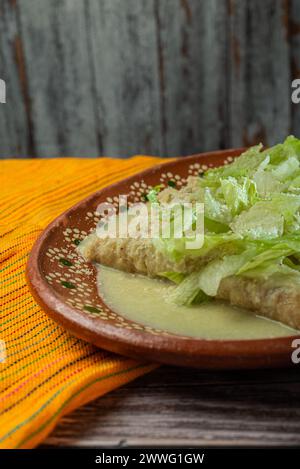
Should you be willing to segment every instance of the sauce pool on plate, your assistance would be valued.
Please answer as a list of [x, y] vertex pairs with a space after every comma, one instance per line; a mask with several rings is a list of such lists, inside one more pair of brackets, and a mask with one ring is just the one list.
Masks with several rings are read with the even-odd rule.
[[100, 296], [111, 309], [125, 318], [141, 324], [164, 330], [171, 333], [195, 338], [229, 340], [248, 339], [264, 339], [295, 335], [300, 332], [280, 323], [258, 316], [251, 312], [217, 301], [213, 301], [199, 305], [187, 306], [179, 306], [170, 302], [169, 297], [174, 285], [167, 281], [157, 279], [153, 279], [139, 275], [131, 274], [100, 265], [98, 269], [98, 288]]

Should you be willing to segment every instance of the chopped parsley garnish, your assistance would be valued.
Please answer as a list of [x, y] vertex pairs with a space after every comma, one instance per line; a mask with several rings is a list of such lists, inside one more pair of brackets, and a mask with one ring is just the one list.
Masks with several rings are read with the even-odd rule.
[[66, 281], [61, 281], [61, 284], [65, 287], [69, 289], [76, 289], [76, 287], [73, 283]]
[[92, 313], [100, 313], [100, 310], [97, 308], [92, 306], [86, 305], [84, 305], [84, 309]]
[[73, 265], [72, 262], [67, 259], [63, 258], [60, 258], [59, 261], [60, 263], [66, 266], [71, 266]]

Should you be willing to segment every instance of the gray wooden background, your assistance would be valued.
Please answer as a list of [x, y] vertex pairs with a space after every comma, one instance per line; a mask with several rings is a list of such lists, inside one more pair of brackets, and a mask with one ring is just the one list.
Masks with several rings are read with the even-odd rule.
[[7, 104], [0, 104], [0, 157], [44, 157], [73, 156], [94, 157], [104, 155], [126, 157], [138, 153], [172, 156], [189, 154], [211, 149], [248, 145], [262, 140], [267, 145], [281, 140], [289, 133], [300, 134], [300, 105], [291, 104], [291, 80], [300, 76], [300, 0], [0, 0], [0, 77], [7, 83]]

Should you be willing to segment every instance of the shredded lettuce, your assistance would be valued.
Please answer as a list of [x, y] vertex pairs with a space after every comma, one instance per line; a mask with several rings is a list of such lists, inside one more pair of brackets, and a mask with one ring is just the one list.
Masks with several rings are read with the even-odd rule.
[[254, 269], [260, 266], [269, 265], [271, 261], [277, 260], [293, 254], [295, 252], [293, 248], [287, 243], [280, 244], [276, 244], [268, 249], [265, 250], [259, 253], [248, 261], [242, 265], [237, 274], [242, 274], [246, 272]]
[[[260, 279], [277, 278], [284, 278], [300, 280], [300, 140], [293, 136], [288, 136], [284, 142], [264, 150], [261, 144], [250, 148], [229, 164], [208, 171], [200, 177], [196, 185], [193, 180], [192, 194], [200, 201], [204, 201], [204, 243], [200, 249], [188, 249], [185, 238], [175, 239], [174, 237], [153, 239], [153, 243], [166, 257], [175, 262], [192, 259], [197, 261], [197, 271], [190, 274], [179, 274], [175, 272], [165, 272], [160, 275], [177, 284], [172, 297], [175, 303], [188, 304], [206, 300], [217, 295], [220, 284], [224, 278], [234, 275]], [[157, 201], [158, 191], [154, 189], [148, 196], [148, 201]]]
[[240, 255], [226, 256], [222, 259], [217, 259], [209, 263], [202, 269], [198, 272], [194, 272], [185, 278], [173, 292], [171, 299], [177, 304], [190, 304], [196, 301], [195, 299], [203, 301], [207, 300], [207, 297], [212, 297], [216, 295], [220, 284], [223, 278], [234, 275], [250, 256], [250, 253]]
[[282, 213], [278, 211], [271, 201], [261, 201], [256, 204], [247, 211], [242, 212], [230, 225], [233, 232], [242, 236], [252, 239], [269, 239], [276, 238], [283, 235], [284, 229], [284, 218]]
[[236, 177], [246, 176], [251, 177], [258, 168], [261, 163], [265, 160], [266, 156], [263, 151], [261, 152], [263, 145], [259, 144], [250, 148], [237, 158], [231, 164], [225, 165], [221, 167], [207, 171], [205, 176], [208, 180], [213, 179], [217, 179], [229, 177], [229, 176]]
[[256, 186], [255, 182], [248, 178], [242, 177], [240, 182], [235, 178], [229, 176], [229, 177], [220, 181], [224, 199], [227, 206], [233, 216], [237, 215], [242, 211], [253, 205], [257, 199], [257, 193]]
[[162, 272], [158, 275], [160, 276], [168, 279], [173, 282], [177, 284], [179, 284], [183, 281], [186, 276], [185, 274], [178, 272]]
[[233, 232], [255, 239], [260, 239], [277, 238], [283, 235], [285, 228], [295, 221], [295, 215], [300, 207], [300, 196], [292, 194], [276, 194], [271, 199], [258, 202], [247, 211], [242, 212], [233, 222], [231, 225]]
[[204, 200], [205, 210], [205, 216], [209, 219], [216, 222], [220, 223], [224, 225], [228, 225], [232, 218], [230, 209], [226, 203], [221, 201], [217, 199], [217, 197], [213, 195], [212, 190], [206, 187], [205, 192]]
[[293, 176], [295, 173], [299, 168], [299, 161], [297, 157], [293, 156], [291, 156], [273, 169], [272, 174], [275, 178], [276, 179], [280, 181], [283, 181]]
[[146, 196], [146, 200], [147, 200], [152, 203], [158, 203], [158, 194], [161, 190], [162, 189], [162, 185], [159, 185], [155, 186], [150, 190]]
[[286, 282], [293, 283], [300, 283], [300, 274], [299, 270], [291, 266], [291, 264], [286, 263], [284, 259], [280, 259], [275, 262], [271, 262], [262, 264], [254, 269], [245, 272], [243, 275], [245, 277], [264, 281], [271, 280], [274, 285], [277, 281], [281, 285]]
[[199, 276], [198, 272], [194, 272], [185, 278], [171, 293], [169, 297], [169, 300], [174, 303], [180, 305], [190, 305], [197, 302], [198, 303], [203, 302], [208, 300], [208, 295], [200, 288], [199, 283]]
[[266, 158], [254, 174], [252, 179], [256, 186], [257, 192], [259, 196], [263, 198], [268, 196], [271, 193], [280, 192], [284, 189], [284, 184], [279, 181], [272, 172], [267, 169], [270, 159], [268, 155]]
[[215, 260], [209, 263], [203, 268], [199, 274], [199, 286], [201, 290], [209, 296], [216, 296], [220, 283], [222, 279], [235, 274], [245, 263], [250, 257], [250, 252], [238, 255], [226, 256], [219, 260]]
[[206, 258], [216, 257], [218, 255], [224, 255], [228, 253], [236, 252], [239, 248], [239, 243], [242, 239], [241, 235], [230, 232], [228, 233], [207, 233], [204, 237], [204, 243], [202, 247], [198, 249], [187, 249], [186, 244], [187, 238], [184, 237], [180, 238], [161, 238], [153, 239], [152, 241], [157, 249], [164, 253], [170, 260], [178, 262], [187, 256], [191, 257]]

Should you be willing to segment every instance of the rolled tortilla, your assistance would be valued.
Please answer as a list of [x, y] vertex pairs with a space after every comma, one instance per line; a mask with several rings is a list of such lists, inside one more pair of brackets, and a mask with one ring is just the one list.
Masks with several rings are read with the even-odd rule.
[[[199, 259], [195, 258], [185, 259], [178, 263], [172, 262], [157, 250], [150, 239], [118, 238], [114, 239], [110, 238], [102, 239], [98, 237], [96, 233], [92, 233], [81, 243], [78, 249], [83, 257], [88, 261], [98, 263], [127, 272], [143, 274], [152, 277], [158, 276], [160, 273], [170, 271], [188, 274], [200, 268]], [[283, 323], [300, 330], [300, 285], [250, 279], [244, 277], [231, 276], [222, 280], [217, 294], [217, 298], [228, 302], [233, 305], [245, 308], [255, 313]]]
[[82, 242], [78, 248], [79, 251], [86, 260], [91, 262], [95, 262], [124, 271], [132, 273], [138, 273], [153, 277], [159, 275], [160, 273], [170, 271], [182, 273], [189, 273], [195, 270], [200, 261], [196, 259], [185, 259], [177, 263], [171, 261], [155, 248], [150, 238], [99, 238], [96, 233], [92, 233]]
[[249, 279], [245, 277], [232, 276], [222, 280], [217, 294], [217, 298], [230, 302], [230, 304], [248, 309], [253, 312], [273, 320], [279, 321], [293, 328], [300, 329], [300, 285], [270, 280], [259, 280]]

